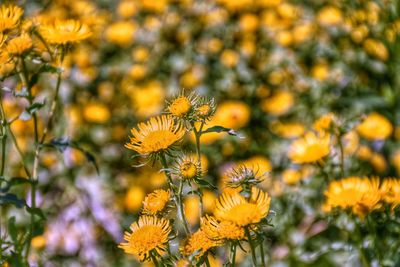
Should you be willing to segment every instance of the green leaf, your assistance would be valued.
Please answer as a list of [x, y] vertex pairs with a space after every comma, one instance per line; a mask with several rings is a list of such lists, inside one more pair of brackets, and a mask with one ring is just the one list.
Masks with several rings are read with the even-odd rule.
[[236, 136], [238, 135], [236, 131], [232, 129], [221, 126], [214, 126], [202, 131], [202, 134], [207, 133], [215, 132], [216, 133], [226, 132], [230, 135]]
[[12, 204], [16, 206], [18, 208], [22, 208], [27, 205], [26, 204], [25, 200], [23, 199], [18, 198], [15, 194], [8, 193], [4, 195], [0, 195], [0, 205]]
[[213, 185], [207, 181], [203, 179], [195, 179], [195, 182], [199, 185], [206, 188], [217, 190], [217, 187]]
[[9, 191], [10, 188], [14, 186], [28, 183], [31, 184], [34, 182], [29, 179], [21, 177], [14, 177], [7, 181], [6, 179], [1, 179], [5, 184], [5, 186], [1, 187], [0, 186], [0, 191], [1, 193], [5, 193]]
[[30, 113], [31, 114], [32, 114], [43, 107], [45, 105], [45, 101], [41, 102], [40, 104], [40, 102], [36, 102], [34, 103], [30, 106], [26, 108], [26, 111]]
[[14, 243], [17, 242], [17, 236], [18, 238], [17, 230], [15, 224], [15, 220], [16, 222], [15, 216], [13, 216], [9, 218], [8, 223], [8, 232], [10, 236]]
[[33, 214], [38, 216], [42, 219], [45, 220], [46, 218], [46, 217], [43, 212], [40, 208], [32, 208], [27, 206], [26, 209], [28, 213]]

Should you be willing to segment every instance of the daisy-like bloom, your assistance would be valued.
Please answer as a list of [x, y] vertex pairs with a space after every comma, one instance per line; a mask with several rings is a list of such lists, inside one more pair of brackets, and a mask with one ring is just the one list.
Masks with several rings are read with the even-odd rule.
[[381, 115], [377, 113], [372, 113], [366, 117], [361, 124], [358, 125], [357, 128], [358, 133], [363, 137], [369, 140], [383, 140], [387, 138], [391, 135], [393, 131], [393, 127], [391, 123], [388, 119]]
[[11, 40], [7, 43], [6, 49], [9, 54], [15, 56], [19, 56], [31, 49], [32, 45], [32, 40], [29, 36], [28, 34], [22, 34], [22, 35], [15, 38]]
[[326, 198], [323, 208], [325, 211], [329, 211], [335, 208], [345, 209], [349, 209], [363, 220], [367, 214], [374, 210], [381, 208], [381, 192], [379, 186], [380, 183], [378, 178], [371, 178], [349, 177], [341, 180], [331, 182], [324, 194]]
[[0, 78], [2, 78], [10, 74], [13, 70], [15, 66], [14, 62], [11, 59], [7, 53], [0, 50]]
[[196, 178], [200, 178], [202, 175], [202, 171], [199, 162], [191, 155], [181, 155], [183, 156], [179, 156], [175, 165], [173, 168], [173, 174], [178, 177], [185, 180], [191, 180]]
[[230, 187], [236, 188], [245, 185], [255, 185], [259, 183], [263, 180], [264, 176], [263, 174], [261, 175], [257, 175], [257, 170], [253, 168], [249, 168], [243, 165], [230, 169], [227, 173], [226, 176], [226, 181], [225, 181], [227, 186]]
[[201, 228], [211, 240], [243, 240], [245, 233], [243, 227], [239, 226], [232, 222], [228, 221], [218, 221], [215, 217], [206, 215], [208, 216], [202, 218], [201, 223]]
[[0, 8], [0, 32], [5, 32], [11, 30], [15, 28], [19, 25], [20, 21], [21, 18], [23, 14], [23, 10], [19, 7], [14, 5], [2, 5]]
[[216, 111], [216, 107], [215, 100], [213, 99], [201, 98], [198, 102], [194, 112], [194, 115], [198, 121], [205, 121], [210, 119], [215, 112]]
[[391, 205], [391, 210], [393, 211], [396, 207], [400, 206], [400, 179], [391, 178], [387, 178], [383, 180], [381, 187], [382, 197], [385, 202]]
[[182, 139], [185, 133], [185, 129], [182, 124], [175, 122], [172, 116], [162, 115], [160, 116], [152, 117], [146, 122], [139, 123], [136, 128], [132, 128], [131, 131], [132, 137], [130, 137], [130, 142], [124, 145], [127, 148], [133, 150], [142, 155], [147, 156], [156, 155], [167, 150], [171, 149], [173, 145]]
[[173, 100], [169, 103], [168, 104], [166, 111], [171, 115], [179, 118], [183, 118], [188, 116], [191, 112], [192, 111], [197, 99], [196, 95], [192, 94], [188, 95], [190, 96], [185, 96], [182, 94]]
[[143, 213], [151, 215], [155, 215], [160, 212], [164, 210], [170, 198], [170, 192], [165, 190], [155, 190], [155, 191], [147, 195], [143, 202]]
[[214, 215], [218, 220], [222, 221], [226, 221], [234, 223], [239, 226], [245, 226], [259, 222], [268, 215], [270, 206], [270, 202], [271, 200], [268, 193], [262, 191], [256, 187], [252, 187], [250, 196], [248, 199], [241, 195], [239, 192], [235, 191], [224, 192], [217, 200], [215, 206]]
[[199, 229], [187, 239], [182, 249], [182, 253], [186, 256], [192, 255], [195, 254], [196, 258], [199, 258], [203, 256], [206, 252], [215, 247], [222, 245], [223, 244], [219, 241], [210, 239], [203, 230]]
[[295, 163], [301, 164], [304, 163], [310, 163], [315, 162], [321, 159], [329, 154], [330, 150], [330, 135], [326, 134], [318, 136], [312, 132], [307, 132], [304, 137], [296, 140], [291, 144], [288, 156]]
[[58, 20], [54, 21], [54, 23], [42, 25], [39, 27], [39, 31], [42, 36], [49, 44], [58, 45], [63, 45], [75, 43], [86, 39], [90, 37], [92, 33], [88, 25], [76, 20]]
[[124, 240], [128, 242], [119, 244], [119, 248], [123, 249], [125, 253], [132, 254], [137, 257], [141, 261], [148, 260], [150, 256], [150, 252], [155, 252], [159, 255], [161, 255], [165, 252], [166, 246], [169, 240], [168, 237], [171, 231], [171, 227], [169, 221], [163, 218], [159, 218], [152, 216], [141, 216], [137, 222], [135, 222], [130, 226], [131, 232], [125, 232], [124, 236]]
[[334, 121], [335, 117], [336, 116], [332, 113], [327, 113], [319, 118], [314, 122], [313, 127], [316, 131], [321, 132], [323, 132], [328, 131]]

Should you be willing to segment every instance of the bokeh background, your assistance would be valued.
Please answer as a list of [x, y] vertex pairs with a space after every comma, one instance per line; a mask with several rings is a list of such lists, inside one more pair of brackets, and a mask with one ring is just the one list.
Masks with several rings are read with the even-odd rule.
[[[399, 3], [395, 1], [342, 0], [338, 1], [302, 0], [122, 0], [118, 1], [94, 0], [56, 0], [52, 1], [16, 1], [25, 11], [25, 15], [39, 15], [46, 19], [75, 18], [89, 24], [94, 33], [90, 39], [73, 47], [65, 59], [59, 113], [55, 137], [71, 140], [95, 157], [73, 148], [66, 148], [62, 153], [52, 150], [44, 152], [40, 163], [38, 204], [46, 213], [47, 219], [43, 233], [33, 240], [34, 260], [47, 266], [138, 266], [137, 262], [117, 248], [124, 232], [136, 217], [146, 194], [165, 185], [165, 177], [158, 166], [134, 167], [138, 163], [124, 146], [128, 139], [129, 130], [137, 123], [162, 112], [166, 101], [184, 90], [215, 98], [218, 110], [209, 125], [220, 125], [237, 130], [241, 138], [220, 134], [207, 134], [202, 138], [204, 158], [203, 166], [214, 183], [219, 185], [227, 168], [238, 163], [256, 163], [268, 176], [261, 186], [272, 195], [272, 224], [267, 255], [269, 266], [352, 266], [355, 260], [340, 229], [350, 224], [344, 218], [332, 224], [322, 216], [318, 179], [322, 179], [316, 167], [292, 164], [287, 155], [290, 143], [313, 127], [313, 123], [322, 116], [331, 113], [341, 120], [347, 131], [345, 148], [347, 172], [355, 175], [397, 176], [400, 169], [400, 96]], [[389, 120], [395, 130], [386, 141], [368, 141], [352, 130], [370, 112], [378, 112]], [[18, 121], [12, 125], [24, 149], [29, 150], [32, 136], [31, 121]], [[198, 225], [198, 196], [190, 195], [184, 199], [190, 225]], [[21, 112], [22, 104], [7, 98], [2, 100], [9, 114]], [[206, 210], [211, 211], [216, 194], [205, 191], [204, 203]], [[22, 172], [17, 153], [8, 158], [16, 175]], [[21, 209], [8, 210], [22, 226], [26, 219]], [[47, 97], [40, 87], [55, 81], [43, 79], [37, 89], [39, 99]], [[332, 149], [328, 161], [337, 161], [337, 150]], [[183, 145], [189, 150], [194, 148], [189, 136]], [[215, 260], [212, 266], [221, 266], [222, 262]]]

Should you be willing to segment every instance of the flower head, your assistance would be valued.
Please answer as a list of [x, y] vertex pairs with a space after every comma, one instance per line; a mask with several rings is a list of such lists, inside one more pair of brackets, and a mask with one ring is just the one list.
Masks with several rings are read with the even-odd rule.
[[227, 172], [226, 185], [229, 187], [238, 188], [236, 187], [244, 186], [255, 185], [259, 183], [263, 180], [263, 175], [258, 175], [256, 170], [253, 168], [249, 168], [243, 165], [239, 165], [238, 167], [235, 167], [231, 169]]
[[173, 116], [180, 117], [178, 118], [184, 117], [189, 114], [192, 109], [193, 105], [192, 101], [187, 97], [185, 96], [180, 96], [171, 101], [167, 108], [167, 112]]
[[371, 178], [349, 177], [338, 181], [331, 182], [325, 192], [326, 200], [323, 208], [328, 212], [334, 208], [349, 209], [362, 219], [364, 219], [366, 215], [372, 211], [381, 208], [381, 192], [379, 189], [379, 178]]
[[391, 178], [387, 178], [383, 180], [381, 187], [382, 197], [385, 202], [391, 205], [391, 209], [393, 210], [397, 207], [400, 206], [400, 179]]
[[19, 56], [21, 55], [30, 49], [31, 49], [32, 45], [32, 39], [26, 34], [22, 34], [22, 35], [10, 40], [7, 44], [6, 49], [8, 53], [15, 56]]
[[295, 163], [310, 163], [315, 162], [321, 159], [329, 154], [330, 150], [329, 148], [330, 144], [330, 135], [326, 134], [319, 136], [312, 132], [307, 132], [304, 137], [296, 140], [291, 144], [291, 145], [288, 157]]
[[133, 150], [142, 155], [147, 156], [156, 155], [167, 150], [171, 149], [173, 145], [182, 139], [185, 133], [185, 130], [181, 123], [176, 123], [171, 116], [164, 115], [150, 118], [147, 122], [143, 123], [139, 123], [136, 128], [132, 128], [131, 131], [132, 137], [130, 137], [130, 142], [124, 145], [126, 148]]
[[147, 195], [143, 202], [143, 213], [151, 215], [154, 215], [164, 210], [170, 198], [170, 192], [165, 190], [155, 190], [155, 191]]
[[90, 37], [92, 33], [88, 25], [76, 20], [57, 20], [50, 24], [41, 25], [39, 29], [40, 33], [47, 42], [54, 45], [63, 45], [75, 43], [86, 39]]
[[183, 155], [178, 157], [177, 161], [173, 169], [173, 174], [178, 177], [185, 180], [190, 180], [198, 178], [202, 176], [202, 171], [199, 162], [191, 155]]
[[168, 236], [171, 231], [171, 227], [169, 221], [163, 218], [159, 218], [152, 216], [141, 216], [138, 221], [133, 223], [130, 227], [131, 233], [125, 231], [124, 239], [127, 243], [121, 243], [118, 247], [123, 249], [125, 253], [132, 254], [139, 258], [140, 262], [149, 259], [150, 253], [154, 251], [159, 255], [162, 255], [166, 248], [166, 244], [168, 243]]
[[358, 133], [363, 137], [369, 140], [383, 140], [387, 138], [391, 135], [393, 131], [393, 127], [389, 120], [383, 116], [377, 113], [372, 113], [366, 117], [361, 124], [358, 125], [357, 128]]
[[218, 221], [215, 217], [211, 216], [207, 216], [201, 219], [201, 228], [211, 240], [240, 240], [244, 238], [244, 231], [243, 227], [239, 226], [232, 222], [228, 221]]
[[221, 242], [214, 240], [210, 239], [203, 230], [199, 229], [199, 230], [190, 236], [186, 241], [182, 249], [183, 255], [187, 256], [195, 254], [197, 259], [203, 256], [209, 250], [213, 248], [221, 245]]
[[219, 220], [224, 221], [228, 221], [234, 223], [239, 226], [245, 226], [257, 223], [267, 216], [269, 212], [270, 202], [271, 199], [267, 193], [262, 191], [256, 187], [252, 187], [250, 197], [246, 198], [236, 191], [230, 192], [225, 192], [218, 198], [216, 202], [216, 206], [214, 212], [214, 216]]
[[0, 8], [0, 32], [5, 32], [11, 30], [15, 28], [19, 25], [20, 21], [21, 18], [23, 14], [23, 10], [19, 7], [14, 5], [2, 5]]

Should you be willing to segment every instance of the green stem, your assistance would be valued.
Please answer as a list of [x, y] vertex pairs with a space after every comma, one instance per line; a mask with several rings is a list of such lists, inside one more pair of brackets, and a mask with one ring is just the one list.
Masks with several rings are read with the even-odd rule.
[[208, 259], [208, 255], [207, 254], [202, 257], [204, 257], [204, 261], [207, 267], [211, 267], [210, 263]]
[[261, 241], [260, 244], [260, 250], [261, 256], [262, 266], [266, 267], [264, 266], [266, 266], [264, 256], [265, 256], [264, 254], [264, 250], [263, 241]]
[[4, 128], [2, 129], [1, 144], [1, 157], [2, 155], [1, 161], [0, 177], [4, 176], [5, 166], [6, 149], [7, 139], [7, 135], [5, 133]]
[[252, 240], [250, 232], [248, 227], [245, 227], [245, 233], [247, 237], [248, 241], [250, 245], [252, 258], [253, 264], [253, 266], [257, 266], [257, 262], [255, 248], [254, 244]]
[[360, 227], [360, 226], [356, 221], [356, 229], [355, 229], [357, 233], [357, 240], [355, 240], [357, 244], [357, 248], [359, 252], [360, 256], [360, 260], [363, 267], [371, 267], [371, 266], [369, 262], [365, 253], [365, 249], [363, 247], [363, 239]]
[[7, 130], [16, 149], [21, 159], [22, 164], [25, 172], [28, 177], [30, 178], [32, 177], [31, 173], [27, 167], [26, 161], [21, 149], [20, 148], [18, 144], [17, 140], [12, 130], [5, 114], [4, 108], [2, 102], [2, 97], [0, 92], [0, 110], [3, 118], [3, 123], [4, 123]]
[[235, 267], [236, 255], [236, 248], [237, 246], [235, 242], [232, 242], [231, 247], [231, 266], [234, 267]]
[[177, 193], [175, 190], [175, 187], [173, 183], [171, 175], [168, 169], [168, 165], [164, 154], [162, 153], [161, 152], [160, 159], [160, 160], [169, 183], [170, 190], [172, 191], [174, 197], [174, 201], [177, 208], [178, 214], [182, 223], [183, 224], [186, 236], [189, 236], [190, 234], [189, 226], [184, 213], [184, 209], [182, 201], [183, 182], [181, 180], [179, 188]]
[[151, 252], [150, 251], [150, 255], [155, 266], [158, 267], [159, 265], [159, 263], [156, 256]]
[[344, 149], [342, 140], [341, 136], [342, 137], [340, 133], [337, 134], [338, 143], [340, 154], [340, 162], [341, 176], [343, 179], [344, 175]]
[[[202, 172], [201, 153], [201, 146], [200, 139], [202, 134], [202, 130], [204, 126], [204, 122], [202, 122], [198, 131], [193, 123], [192, 125], [195, 136], [196, 147], [197, 157], [197, 161], [200, 169]], [[201, 187], [198, 187], [200, 204], [200, 219], [203, 215], [204, 213], [203, 194], [202, 190], [203, 191]]]

